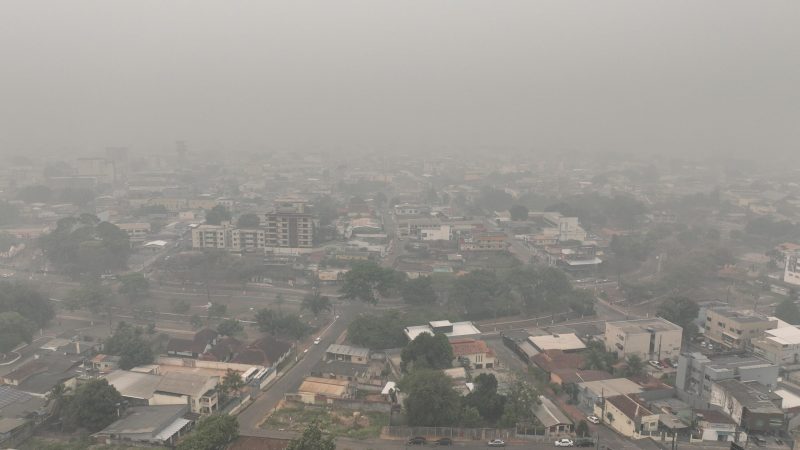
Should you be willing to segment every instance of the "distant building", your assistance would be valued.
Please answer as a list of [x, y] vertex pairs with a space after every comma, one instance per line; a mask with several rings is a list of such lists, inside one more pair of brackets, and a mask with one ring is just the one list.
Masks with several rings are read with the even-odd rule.
[[420, 239], [424, 241], [428, 241], [443, 240], [443, 241], [450, 240], [452, 236], [451, 228], [450, 225], [440, 225], [438, 229], [435, 228], [431, 229], [424, 229], [420, 231]]
[[477, 329], [472, 322], [467, 321], [463, 322], [451, 322], [448, 320], [442, 320], [438, 321], [432, 321], [425, 325], [405, 327], [404, 332], [408, 339], [412, 340], [422, 333], [427, 333], [432, 335], [437, 334], [443, 334], [448, 337], [476, 336], [480, 334], [480, 330]]
[[231, 244], [231, 233], [233, 229], [230, 225], [212, 225], [204, 224], [198, 226], [192, 230], [192, 244], [193, 248], [206, 248], [227, 249]]
[[746, 314], [727, 307], [719, 307], [706, 309], [705, 337], [726, 348], [733, 349], [743, 349], [747, 347], [752, 339], [762, 336], [763, 332], [777, 327], [778, 321], [756, 313]]
[[543, 396], [539, 396], [540, 402], [534, 409], [535, 416], [545, 429], [547, 434], [570, 433], [573, 429], [573, 423], [549, 398]]
[[635, 354], [643, 360], [653, 360], [674, 359], [678, 357], [680, 353], [682, 340], [682, 328], [662, 318], [650, 318], [606, 323], [605, 338], [606, 350], [617, 353], [621, 360]]
[[800, 364], [800, 329], [795, 326], [787, 326], [764, 331], [764, 335], [760, 338], [752, 339], [753, 353], [762, 357], [777, 365], [791, 365]]
[[473, 339], [453, 339], [450, 342], [455, 360], [454, 364], [459, 365], [460, 360], [464, 360], [468, 362], [470, 367], [477, 369], [481, 369], [485, 368], [489, 369], [495, 367], [496, 363], [496, 358], [494, 353], [484, 341]]
[[795, 252], [786, 256], [786, 260], [783, 279], [785, 283], [797, 286], [800, 286], [800, 254]]
[[369, 364], [369, 358], [370, 350], [366, 348], [355, 347], [346, 345], [332, 344], [327, 349], [325, 355], [325, 360], [332, 361], [343, 361], [361, 364]]
[[768, 387], [775, 387], [779, 373], [778, 366], [760, 357], [752, 355], [728, 355], [707, 357], [700, 352], [680, 354], [676, 376], [676, 388], [686, 394], [686, 398], [693, 398], [708, 402], [710, 398], [713, 384], [725, 380], [734, 379], [742, 381], [756, 381]]
[[644, 432], [647, 433], [658, 431], [659, 415], [649, 410], [645, 403], [640, 399], [633, 395], [618, 395], [605, 398], [600, 404], [595, 405], [594, 414], [601, 418], [607, 425], [626, 437], [633, 438], [636, 434]]
[[732, 379], [717, 382], [713, 384], [709, 403], [720, 408], [733, 419], [735, 423], [750, 433], [754, 432], [769, 433], [780, 431], [784, 428], [784, 413], [781, 407], [782, 398], [771, 391], [765, 386], [757, 382], [743, 382]]
[[121, 370], [115, 370], [104, 377], [113, 386], [134, 406], [177, 405], [189, 405], [192, 412], [203, 414], [210, 414], [218, 410], [219, 395], [216, 389], [221, 377], [181, 372], [171, 372], [161, 375]]
[[131, 243], [139, 243], [144, 242], [151, 231], [151, 227], [149, 223], [116, 223], [115, 225], [121, 230], [125, 232], [128, 236]]
[[430, 214], [431, 208], [424, 205], [419, 205], [406, 203], [394, 205], [394, 214], [398, 216], [418, 216]]
[[573, 333], [564, 333], [560, 334], [551, 334], [527, 337], [528, 339], [538, 351], [559, 350], [566, 352], [571, 352], [586, 349], [586, 345]]
[[288, 248], [311, 248], [314, 244], [314, 239], [315, 227], [312, 214], [299, 212], [295, 209], [277, 209], [277, 210], [263, 215], [261, 220], [266, 231], [265, 238], [267, 247]]
[[240, 229], [239, 228], [231, 230], [231, 240], [230, 244], [233, 251], [252, 252], [263, 250], [266, 246], [266, 231], [263, 229], [253, 228], [255, 229]]
[[501, 232], [482, 232], [478, 233], [473, 233], [467, 236], [463, 237], [459, 240], [459, 251], [501, 251], [506, 250], [508, 246], [506, 234]]

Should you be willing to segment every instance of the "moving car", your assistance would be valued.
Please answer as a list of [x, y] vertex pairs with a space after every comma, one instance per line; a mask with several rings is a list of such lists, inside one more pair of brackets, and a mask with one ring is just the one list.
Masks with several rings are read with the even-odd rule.
[[491, 441], [489, 441], [487, 445], [490, 447], [505, 447], [505, 443], [503, 440], [499, 439], [495, 439]]
[[563, 438], [556, 441], [555, 442], [555, 446], [558, 447], [573, 447], [575, 443], [571, 440], [567, 438]]
[[416, 436], [418, 437], [412, 437], [408, 439], [407, 444], [408, 445], [424, 445], [427, 443], [427, 439], [424, 437]]
[[453, 443], [452, 439], [445, 437], [439, 439], [434, 442], [434, 445], [439, 446], [451, 446], [454, 444]]
[[598, 424], [600, 423], [600, 419], [596, 416], [595, 415], [591, 415], [586, 418], [587, 420], [588, 421], [594, 424]]
[[321, 340], [321, 339], [322, 338], [319, 337], [315, 338], [314, 343], [315, 344], [320, 344]]

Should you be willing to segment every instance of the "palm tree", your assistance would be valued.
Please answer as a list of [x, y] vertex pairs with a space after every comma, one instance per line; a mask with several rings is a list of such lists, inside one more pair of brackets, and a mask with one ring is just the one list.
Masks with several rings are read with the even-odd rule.
[[641, 358], [637, 355], [630, 355], [626, 360], [626, 376], [636, 376], [641, 375], [644, 371], [644, 364]]
[[53, 387], [51, 391], [46, 396], [45, 408], [51, 404], [52, 404], [50, 411], [50, 417], [60, 417], [62, 411], [67, 402], [67, 396], [71, 389], [67, 387], [61, 382]]
[[332, 304], [329, 297], [320, 295], [319, 293], [313, 293], [315, 294], [310, 294], [304, 297], [302, 303], [301, 308], [310, 311], [316, 318], [322, 311], [330, 311], [332, 308]]

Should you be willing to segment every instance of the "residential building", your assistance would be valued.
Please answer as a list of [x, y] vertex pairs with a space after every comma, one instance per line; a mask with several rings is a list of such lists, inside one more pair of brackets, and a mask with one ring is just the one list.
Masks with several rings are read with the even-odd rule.
[[139, 243], [144, 242], [151, 231], [151, 225], [148, 223], [116, 223], [115, 225], [127, 234], [131, 243]]
[[313, 248], [314, 240], [315, 227], [312, 214], [299, 212], [295, 209], [276, 209], [278, 210], [262, 215], [262, 222], [266, 231], [265, 238], [267, 247], [286, 248]]
[[407, 237], [419, 239], [424, 230], [440, 230], [442, 225], [440, 219], [433, 217], [425, 217], [421, 218], [412, 218], [402, 219], [398, 218], [397, 225], [398, 233], [400, 237]]
[[606, 350], [617, 353], [620, 359], [624, 359], [634, 354], [644, 360], [653, 360], [674, 359], [679, 356], [682, 342], [682, 328], [660, 317], [606, 323], [605, 333], [604, 337]]
[[258, 250], [263, 250], [266, 246], [266, 230], [257, 228], [251, 229], [242, 229], [236, 228], [231, 231], [231, 250], [245, 252], [254, 252]]
[[695, 410], [695, 421], [698, 433], [703, 441], [724, 442], [735, 442], [737, 434], [737, 427], [735, 422], [728, 416], [716, 410], [705, 409], [703, 410]]
[[528, 339], [538, 351], [559, 350], [566, 352], [573, 352], [586, 349], [586, 345], [573, 333], [564, 333], [562, 334], [550, 334], [534, 336], [529, 336]]
[[123, 443], [128, 444], [167, 446], [171, 447], [175, 445], [178, 439], [192, 427], [193, 420], [185, 418], [189, 412], [189, 405], [162, 405], [158, 406], [135, 406], [127, 409], [122, 417], [102, 430], [92, 435], [96, 439], [101, 441], [108, 445]]
[[636, 379], [624, 378], [616, 378], [582, 382], [577, 384], [579, 391], [578, 405], [585, 410], [592, 411], [595, 405], [602, 404], [602, 399], [614, 396], [636, 396], [646, 401], [660, 400], [674, 397], [675, 393], [675, 389], [655, 378], [651, 377], [637, 377]]
[[350, 381], [334, 379], [314, 377], [306, 377], [298, 389], [297, 394], [286, 394], [287, 399], [301, 402], [306, 404], [317, 405], [331, 404], [335, 399], [348, 399], [353, 397], [354, 393], [354, 387]]
[[133, 406], [182, 405], [188, 404], [192, 412], [203, 414], [210, 414], [217, 411], [219, 398], [216, 388], [221, 377], [184, 372], [169, 372], [163, 375], [123, 370], [115, 370], [104, 377], [110, 385], [114, 386]]
[[438, 321], [432, 321], [425, 325], [404, 327], [404, 333], [409, 340], [414, 340], [420, 333], [437, 334], [443, 334], [449, 338], [452, 337], [475, 336], [480, 335], [480, 330], [477, 329], [472, 322], [467, 321], [461, 322], [451, 322], [448, 320], [442, 320]]
[[734, 379], [730, 379], [717, 382], [713, 384], [710, 399], [711, 404], [720, 408], [733, 419], [736, 424], [745, 429], [748, 433], [757, 432], [761, 433], [778, 431], [784, 429], [784, 413], [781, 407], [781, 397], [769, 391], [767, 387], [757, 382], [742, 382]]
[[649, 410], [645, 403], [635, 395], [615, 395], [617, 396], [606, 397], [603, 402], [595, 406], [594, 412], [596, 416], [600, 417], [607, 425], [626, 437], [632, 438], [642, 433], [649, 433], [658, 431], [659, 415]]
[[419, 205], [406, 203], [394, 205], [394, 214], [397, 216], [415, 216], [426, 215], [430, 213], [431, 209], [430, 207], [423, 205]]
[[788, 284], [800, 286], [800, 253], [794, 252], [795, 253], [788, 254], [786, 258], [783, 281]]
[[693, 398], [708, 402], [710, 398], [713, 384], [722, 381], [731, 379], [745, 382], [750, 381], [756, 381], [766, 386], [772, 387], [776, 386], [779, 370], [778, 366], [760, 357], [747, 354], [708, 356], [697, 352], [681, 354], [678, 359], [678, 366], [676, 374], [676, 389], [686, 394], [687, 398]]
[[330, 361], [342, 361], [363, 364], [368, 364], [370, 351], [369, 349], [346, 345], [332, 344], [327, 349], [325, 355], [325, 360]]
[[453, 353], [455, 365], [461, 365], [462, 361], [468, 363], [471, 368], [479, 369], [488, 368], [494, 368], [496, 364], [496, 359], [495, 354], [484, 341], [473, 339], [452, 339], [450, 342]]
[[424, 241], [430, 241], [441, 240], [446, 241], [451, 239], [452, 234], [450, 225], [440, 225], [438, 229], [424, 229], [420, 231], [420, 239]]
[[192, 231], [192, 244], [193, 248], [206, 248], [227, 249], [231, 244], [231, 233], [233, 229], [229, 224], [215, 225], [210, 225], [205, 224], [195, 227]]
[[501, 251], [506, 250], [508, 246], [507, 242], [507, 234], [500, 232], [478, 232], [462, 237], [459, 241], [459, 251]]
[[218, 333], [214, 330], [206, 328], [195, 333], [192, 339], [172, 338], [167, 342], [167, 354], [171, 356], [176, 356], [194, 358], [198, 358], [209, 350], [217, 343]]
[[547, 397], [539, 395], [540, 403], [534, 409], [535, 416], [545, 429], [547, 434], [571, 433], [574, 423]]
[[777, 365], [792, 365], [800, 363], [800, 329], [795, 326], [787, 326], [768, 330], [765, 330], [761, 338], [752, 339], [753, 353], [762, 357]]
[[107, 373], [119, 368], [119, 362], [121, 358], [120, 356], [112, 355], [98, 354], [93, 357], [90, 361], [92, 365], [92, 369], [97, 372]]
[[728, 349], [744, 349], [749, 347], [752, 339], [760, 337], [764, 331], [777, 327], [778, 321], [756, 313], [744, 313], [728, 307], [719, 307], [706, 309], [705, 337]]

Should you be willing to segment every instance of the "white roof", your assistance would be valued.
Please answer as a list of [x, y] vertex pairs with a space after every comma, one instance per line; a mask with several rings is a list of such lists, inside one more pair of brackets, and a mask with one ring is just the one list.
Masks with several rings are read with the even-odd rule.
[[396, 388], [396, 383], [392, 381], [388, 381], [384, 387], [383, 388], [381, 392], [382, 395], [388, 395], [390, 390]]
[[626, 378], [618, 378], [598, 381], [582, 382], [577, 384], [582, 390], [587, 389], [593, 392], [596, 396], [603, 395], [605, 398], [617, 395], [627, 395], [639, 393], [643, 391], [643, 388], [639, 385], [631, 380]]
[[430, 326], [433, 327], [447, 327], [453, 325], [449, 320], [441, 320], [437, 321], [433, 321], [429, 322]]
[[155, 240], [153, 241], [148, 242], [144, 245], [147, 247], [163, 247], [167, 245], [168, 244], [166, 241], [162, 240]]
[[[446, 337], [455, 337], [476, 335], [480, 335], [480, 330], [477, 329], [472, 322], [466, 321], [464, 322], [459, 322], [451, 323], [454, 331], [450, 332], [444, 333]], [[430, 325], [421, 325], [419, 326], [413, 326], [407, 327], [403, 330], [409, 340], [413, 340], [422, 333], [434, 334]]]
[[778, 328], [765, 331], [769, 338], [774, 340], [782, 344], [795, 345], [800, 344], [800, 328], [793, 326], [786, 327]]
[[166, 441], [168, 440], [179, 431], [188, 424], [192, 421], [182, 418], [177, 418], [173, 423], [166, 427], [157, 434], [154, 438], [159, 441]]
[[584, 343], [573, 333], [569, 333], [565, 334], [557, 334], [537, 336], [529, 336], [528, 339], [535, 347], [542, 351], [549, 350], [560, 350], [564, 351], [585, 349], [586, 347]]

